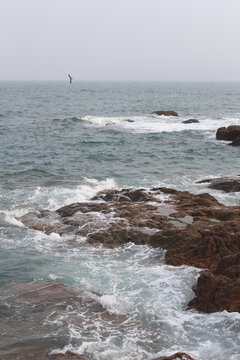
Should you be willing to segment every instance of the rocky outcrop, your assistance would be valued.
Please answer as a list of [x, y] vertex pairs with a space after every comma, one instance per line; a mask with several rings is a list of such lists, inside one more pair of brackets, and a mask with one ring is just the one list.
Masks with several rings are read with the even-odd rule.
[[224, 309], [228, 311], [240, 311], [238, 299], [239, 295], [239, 278], [240, 269], [239, 264], [236, 260], [230, 273], [226, 271], [226, 263], [230, 257], [240, 252], [240, 207], [229, 207], [219, 204], [215, 198], [208, 194], [193, 195], [188, 192], [160, 187], [147, 191], [143, 189], [134, 190], [130, 189], [112, 190], [100, 192], [89, 202], [74, 204], [60, 208], [56, 212], [42, 211], [30, 213], [20, 218], [23, 223], [31, 228], [43, 231], [47, 233], [55, 232], [62, 235], [72, 236], [72, 241], [76, 237], [83, 236], [92, 246], [101, 245], [111, 248], [130, 242], [137, 244], [145, 244], [166, 249], [165, 262], [174, 266], [185, 265], [195, 266], [209, 270], [201, 275], [195, 288], [196, 298], [188, 305], [204, 312], [220, 311]]
[[196, 119], [191, 119], [187, 120], [181, 122], [184, 124], [199, 123], [200, 121]]
[[159, 110], [158, 111], [154, 111], [152, 114], [158, 115], [160, 116], [164, 115], [165, 116], [173, 116], [177, 117], [179, 116], [178, 113], [172, 110], [165, 111]]
[[236, 125], [232, 125], [228, 127], [222, 127], [218, 128], [217, 132], [216, 133], [216, 139], [218, 140], [233, 141], [238, 138], [240, 137], [240, 126]]
[[170, 356], [163, 356], [153, 359], [154, 360], [196, 360], [189, 355], [185, 353], [179, 352], [176, 353]]
[[223, 191], [227, 193], [232, 192], [239, 192], [240, 190], [240, 176], [238, 176], [234, 178], [223, 178], [207, 179], [196, 182], [199, 184], [208, 184], [207, 187], [209, 188]]

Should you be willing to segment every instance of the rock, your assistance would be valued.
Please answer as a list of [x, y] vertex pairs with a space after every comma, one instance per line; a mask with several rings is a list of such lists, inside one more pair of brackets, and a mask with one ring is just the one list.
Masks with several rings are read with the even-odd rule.
[[49, 352], [38, 350], [30, 350], [26, 351], [22, 351], [16, 354], [9, 354], [5, 355], [3, 359], [6, 360], [87, 360], [86, 358], [81, 356], [81, 355], [68, 351], [64, 353], [49, 354]]
[[237, 277], [239, 277], [240, 279], [240, 252], [237, 252], [237, 253], [223, 257], [219, 263], [214, 273], [216, 275], [223, 275], [233, 279]]
[[196, 182], [199, 184], [205, 183], [209, 183], [208, 188], [216, 189], [217, 190], [221, 190], [228, 193], [229, 192], [239, 192], [240, 190], [240, 176], [233, 178], [223, 178], [207, 179]]
[[232, 125], [228, 127], [221, 127], [217, 130], [216, 135], [216, 139], [219, 140], [232, 141], [236, 139], [240, 136], [240, 126], [236, 125]]
[[195, 290], [196, 298], [189, 302], [189, 308], [194, 308], [200, 311], [208, 313], [217, 312], [225, 310], [229, 312], [240, 312], [240, 278], [230, 278], [226, 276], [216, 276], [210, 272], [205, 273], [201, 274], [198, 280], [197, 285], [194, 290]]
[[115, 201], [116, 202], [144, 202], [149, 201], [153, 198], [152, 197], [148, 192], [143, 189], [131, 190], [133, 189], [125, 189], [121, 190], [111, 190], [99, 192], [97, 195], [92, 198], [92, 200], [103, 200], [109, 202]]
[[212, 272], [207, 271], [201, 274], [199, 278], [196, 286], [194, 289], [196, 296], [189, 304], [189, 308], [194, 308], [200, 311], [207, 312], [206, 313], [226, 310], [229, 312], [240, 312], [240, 252], [235, 252], [237, 253], [222, 257], [214, 271]]
[[[179, 191], [162, 187], [149, 190], [141, 189], [134, 190], [129, 189], [101, 191], [91, 201], [84, 203], [77, 203], [63, 207], [54, 212], [44, 211], [24, 215], [20, 220], [27, 226], [33, 229], [41, 230], [47, 233], [55, 232], [74, 241], [75, 237], [81, 236], [85, 238], [87, 242], [95, 246], [100, 245], [111, 248], [130, 242], [137, 244], [145, 244], [166, 249], [165, 259], [166, 263], [174, 266], [187, 265], [209, 270], [201, 275], [195, 289], [196, 298], [188, 305], [202, 311], [209, 312], [226, 310], [231, 311], [240, 311], [238, 299], [239, 293], [239, 272], [238, 257], [233, 257], [240, 252], [240, 207], [223, 206], [213, 197], [207, 193], [195, 195], [185, 191]], [[229, 268], [229, 261], [236, 265]]]
[[179, 352], [176, 353], [170, 356], [163, 356], [153, 359], [154, 360], [196, 360], [189, 355], [185, 353]]
[[80, 332], [84, 332], [87, 328], [91, 331], [96, 331], [96, 327], [95, 323], [104, 325], [99, 331], [99, 336], [103, 336], [105, 325], [108, 324], [108, 328], [114, 332], [119, 331], [124, 328], [124, 324], [127, 320], [131, 327], [140, 327], [139, 323], [133, 320], [127, 318], [127, 316], [110, 313], [100, 304], [100, 295], [90, 291], [74, 289], [61, 283], [57, 282], [39, 281], [41, 282], [21, 283], [11, 283], [1, 287], [1, 297], [0, 312], [5, 320], [0, 322], [1, 343], [5, 345], [1, 350], [0, 359], [11, 360], [24, 360], [28, 359], [45, 360], [84, 360], [83, 356], [68, 351], [63, 354], [52, 354], [51, 351], [56, 348], [63, 347], [69, 343], [69, 327], [77, 327]]
[[240, 146], [240, 136], [239, 136], [233, 140], [232, 143], [228, 144], [231, 146], [236, 147]]
[[171, 110], [167, 111], [162, 111], [158, 110], [160, 111], [155, 111], [151, 114], [159, 115], [160, 116], [164, 115], [165, 116], [173, 116], [177, 117], [179, 116], [177, 112]]
[[86, 359], [82, 357], [82, 356], [69, 351], [65, 352], [67, 353], [58, 353], [50, 355], [49, 355], [47, 359], [52, 360], [86, 360]]
[[200, 121], [196, 119], [191, 119], [187, 120], [181, 122], [185, 124], [196, 123], [200, 123]]
[[219, 140], [223, 140], [228, 141], [229, 139], [229, 134], [226, 127], [222, 127], [218, 128], [218, 129], [216, 133], [216, 139]]

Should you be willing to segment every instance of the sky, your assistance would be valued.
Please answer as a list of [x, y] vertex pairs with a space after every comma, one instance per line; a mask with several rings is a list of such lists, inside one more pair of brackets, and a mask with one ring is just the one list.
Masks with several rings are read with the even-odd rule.
[[65, 80], [69, 72], [77, 80], [134, 80], [183, 81], [240, 81], [240, 0], [0, 0], [0, 80]]

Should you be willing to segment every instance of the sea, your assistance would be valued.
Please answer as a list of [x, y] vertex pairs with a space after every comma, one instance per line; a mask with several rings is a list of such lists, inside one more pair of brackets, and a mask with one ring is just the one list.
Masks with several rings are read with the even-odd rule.
[[[4, 302], [1, 289], [10, 284], [44, 281], [60, 282], [75, 289], [83, 289], [100, 294], [99, 303], [112, 314], [127, 316], [127, 326], [120, 327], [103, 320], [89, 322], [85, 314], [73, 313], [72, 307], [54, 317], [31, 313], [26, 319], [18, 314], [10, 315], [0, 306], [0, 360], [8, 347], [46, 344], [51, 352], [73, 351], [93, 360], [145, 360], [182, 351], [199, 360], [240, 360], [240, 314], [225, 311], [209, 314], [200, 313], [194, 310], [187, 310], [187, 304], [194, 296], [192, 287], [196, 282], [201, 269], [185, 266], [175, 267], [164, 264], [164, 250], [130, 243], [114, 249], [89, 245], [84, 238], [71, 242], [66, 238], [54, 233], [48, 235], [25, 227], [18, 218], [30, 211], [45, 209], [52, 210], [76, 202], [89, 201], [99, 191], [107, 189], [166, 187], [198, 193], [208, 192], [225, 205], [240, 205], [240, 193], [227, 193], [206, 188], [206, 184], [197, 184], [200, 179], [240, 175], [240, 151], [238, 147], [228, 146], [228, 142], [216, 140], [216, 130], [221, 126], [240, 125], [240, 82], [100, 82], [74, 81], [71, 85], [67, 81], [0, 81], [0, 303]], [[157, 110], [173, 110], [178, 112], [179, 117], [157, 116], [151, 113]], [[183, 124], [187, 119], [198, 119], [199, 123]]]

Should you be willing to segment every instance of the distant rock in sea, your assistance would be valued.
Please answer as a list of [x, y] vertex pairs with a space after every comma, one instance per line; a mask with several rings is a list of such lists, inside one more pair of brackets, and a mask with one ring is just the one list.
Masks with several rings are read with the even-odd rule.
[[216, 139], [219, 140], [232, 141], [236, 139], [240, 136], [240, 126], [236, 125], [232, 125], [227, 127], [222, 127], [218, 128], [217, 132], [216, 133]]
[[190, 119], [188, 120], [182, 121], [183, 124], [197, 123], [201, 122], [199, 120], [195, 119]]
[[177, 112], [170, 110], [166, 111], [158, 110], [159, 111], [155, 111], [151, 114], [153, 114], [161, 116], [161, 115], [168, 116], [173, 116], [177, 117], [179, 116]]

